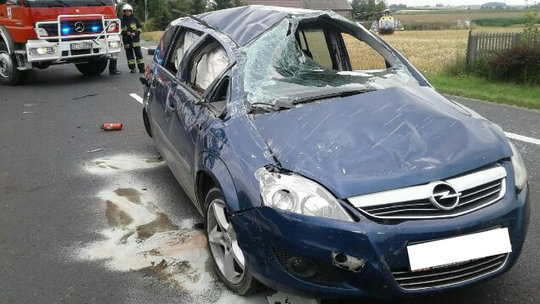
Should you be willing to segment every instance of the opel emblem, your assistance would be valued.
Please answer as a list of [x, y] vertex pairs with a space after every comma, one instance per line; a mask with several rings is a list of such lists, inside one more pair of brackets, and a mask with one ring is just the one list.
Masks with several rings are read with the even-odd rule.
[[78, 22], [76, 23], [75, 24], [75, 31], [79, 33], [82, 33], [83, 32], [85, 28], [83, 23], [82, 22]]
[[433, 185], [429, 199], [432, 204], [436, 207], [441, 210], [446, 210], [444, 211], [452, 210], [458, 205], [461, 194], [456, 191], [451, 185], [445, 182], [438, 182], [431, 184]]

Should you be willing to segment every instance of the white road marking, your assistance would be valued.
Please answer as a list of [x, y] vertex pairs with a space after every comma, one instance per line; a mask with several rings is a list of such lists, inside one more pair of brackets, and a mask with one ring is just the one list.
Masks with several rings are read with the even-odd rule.
[[137, 101], [142, 104], [143, 104], [143, 98], [139, 96], [139, 95], [135, 93], [131, 93], [130, 96]]
[[525, 142], [537, 145], [540, 145], [540, 140], [538, 139], [533, 138], [521, 135], [508, 132], [505, 132], [506, 136], [509, 138]]
[[[505, 134], [508, 138], [521, 141], [532, 144], [539, 145], [540, 145], [540, 140], [538, 139], [533, 138], [513, 133], [507, 132], [505, 132]], [[130, 96], [140, 103], [143, 104], [143, 98], [138, 95], [135, 93], [131, 93]]]

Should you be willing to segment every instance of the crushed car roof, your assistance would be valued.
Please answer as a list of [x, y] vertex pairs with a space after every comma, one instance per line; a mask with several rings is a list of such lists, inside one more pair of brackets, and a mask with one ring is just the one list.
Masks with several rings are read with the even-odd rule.
[[244, 46], [257, 37], [285, 18], [292, 15], [298, 15], [311, 14], [317, 12], [313, 10], [290, 8], [266, 6], [253, 5], [228, 9], [205, 13], [197, 16], [204, 21], [210, 26], [222, 32], [232, 38], [239, 46]]

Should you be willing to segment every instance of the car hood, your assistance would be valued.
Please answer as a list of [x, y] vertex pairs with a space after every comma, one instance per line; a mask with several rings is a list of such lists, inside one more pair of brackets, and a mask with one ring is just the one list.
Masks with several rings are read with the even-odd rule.
[[489, 164], [511, 156], [511, 149], [501, 128], [469, 110], [447, 99], [429, 87], [397, 87], [364, 94], [309, 104], [289, 110], [254, 116], [253, 122], [282, 168], [295, 172], [318, 182], [326, 187], [341, 199], [353, 196], [421, 184], [454, 176]]

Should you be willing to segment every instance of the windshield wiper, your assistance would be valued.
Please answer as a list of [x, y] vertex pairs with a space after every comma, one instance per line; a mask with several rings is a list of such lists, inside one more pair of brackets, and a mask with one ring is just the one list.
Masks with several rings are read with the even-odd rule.
[[250, 104], [249, 114], [250, 113], [258, 114], [263, 113], [267, 113], [273, 111], [278, 111], [283, 110], [290, 109], [294, 107], [293, 104], [286, 102], [282, 101], [278, 101], [275, 103], [255, 102]]
[[374, 89], [364, 89], [360, 90], [356, 90], [337, 92], [319, 95], [315, 96], [311, 96], [303, 98], [296, 99], [291, 103], [294, 105], [303, 104], [321, 100], [339, 97], [347, 97], [357, 95], [374, 91], [377, 91]]

